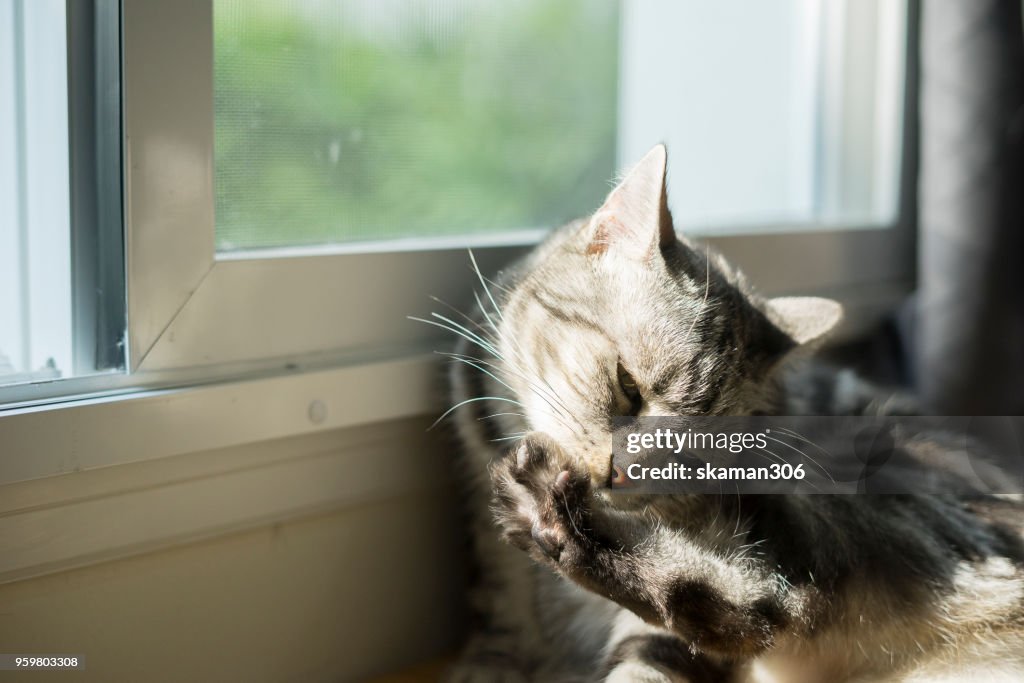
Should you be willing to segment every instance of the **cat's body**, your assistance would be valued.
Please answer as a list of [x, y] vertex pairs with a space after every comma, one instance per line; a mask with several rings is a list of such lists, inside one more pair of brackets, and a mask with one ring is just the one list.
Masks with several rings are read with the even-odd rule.
[[722, 260], [675, 237], [664, 194], [665, 150], [656, 147], [623, 182], [594, 217], [565, 226], [485, 290], [453, 375], [456, 421], [464, 450], [473, 538], [481, 576], [472, 601], [481, 621], [451, 679], [455, 681], [810, 681], [1024, 680], [1024, 514], [1020, 502], [992, 497], [908, 496], [609, 496], [611, 416], [623, 414], [846, 414], [879, 410], [872, 393], [849, 375], [802, 375], [795, 351], [825, 334], [838, 318], [838, 306], [820, 299], [759, 299]]

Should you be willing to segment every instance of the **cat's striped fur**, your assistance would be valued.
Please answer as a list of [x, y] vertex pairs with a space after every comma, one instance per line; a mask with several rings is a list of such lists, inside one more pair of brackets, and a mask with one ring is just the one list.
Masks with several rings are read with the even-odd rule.
[[892, 407], [851, 376], [801, 371], [800, 354], [838, 320], [838, 306], [816, 298], [761, 300], [722, 259], [675, 236], [664, 193], [665, 152], [658, 146], [622, 182], [594, 217], [566, 225], [494, 282], [484, 281], [472, 321], [446, 321], [463, 338], [451, 377], [480, 577], [471, 600], [480, 621], [450, 679], [462, 683], [490, 681], [825, 681], [1024, 680], [1024, 552], [1021, 503], [997, 498], [958, 499], [952, 496], [654, 497], [610, 501], [598, 491], [610, 475], [610, 418], [632, 408], [616, 376], [617, 363], [626, 368], [643, 392], [642, 414], [852, 413]]

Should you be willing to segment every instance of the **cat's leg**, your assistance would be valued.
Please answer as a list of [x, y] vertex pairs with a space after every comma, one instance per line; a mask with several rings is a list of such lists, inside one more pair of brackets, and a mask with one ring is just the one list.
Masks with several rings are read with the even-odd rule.
[[534, 610], [536, 587], [534, 577], [539, 568], [521, 553], [500, 541], [498, 531], [490, 520], [487, 506], [481, 502], [477, 510], [472, 510], [471, 533], [478, 577], [470, 591], [469, 600], [473, 618], [472, 633], [460, 652], [457, 662], [448, 670], [442, 679], [448, 683], [523, 683], [532, 680], [538, 659], [545, 655], [542, 645], [536, 638], [538, 616]]
[[476, 588], [474, 599], [478, 607], [484, 608], [483, 617], [463, 650], [458, 662], [445, 680], [472, 682], [481, 681], [555, 683], [594, 683], [601, 661], [602, 651], [609, 638], [616, 615], [623, 610], [617, 605], [582, 589], [546, 567], [539, 565], [517, 549], [501, 541], [498, 531], [494, 527], [488, 537], [494, 543], [483, 546], [491, 560], [488, 564], [493, 570], [496, 564], [509, 571], [508, 576], [491, 570]]
[[677, 634], [697, 650], [734, 659], [748, 658], [767, 649], [791, 619], [784, 583], [751, 561], [730, 561], [729, 557], [637, 512], [621, 512], [601, 503], [592, 492], [589, 474], [577, 467], [547, 435], [535, 433], [526, 436], [514, 456], [494, 464], [492, 472], [497, 500], [497, 514], [505, 539], [585, 588], [617, 602], [646, 621]]
[[733, 681], [733, 668], [727, 664], [714, 661], [703, 655], [694, 653], [679, 637], [662, 629], [647, 624], [630, 611], [622, 610], [616, 617], [614, 627], [606, 649], [604, 665], [604, 683], [727, 683]]
[[526, 683], [532, 680], [530, 673], [523, 668], [519, 660], [509, 659], [504, 648], [487, 634], [474, 634], [464, 647], [457, 661], [443, 674], [442, 679], [445, 683]]

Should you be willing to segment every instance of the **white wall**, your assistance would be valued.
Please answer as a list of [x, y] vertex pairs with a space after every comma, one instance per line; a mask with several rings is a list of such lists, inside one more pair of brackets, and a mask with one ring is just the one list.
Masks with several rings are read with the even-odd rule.
[[[358, 681], [453, 652], [463, 628], [464, 535], [459, 525], [450, 456], [443, 435], [423, 432], [430, 422], [418, 419], [363, 428], [384, 436], [395, 435], [382, 469], [394, 473], [397, 461], [416, 474], [419, 486], [367, 488], [360, 498], [339, 492], [339, 503], [302, 512], [250, 521], [239, 528], [163, 541], [153, 548], [143, 545], [112, 557], [80, 557], [76, 569], [69, 568], [0, 584], [0, 652], [84, 654], [87, 668], [83, 673], [33, 673], [34, 680], [135, 681]], [[125, 501], [122, 519], [113, 525], [143, 529], [158, 522], [145, 514], [146, 504], [127, 501], [183, 486], [218, 486], [222, 507], [243, 510], [253, 506], [235, 486], [253, 472], [269, 471], [287, 488], [293, 484], [289, 469], [300, 471], [314, 460], [321, 477], [349, 477], [351, 469], [366, 469], [350, 445], [338, 452], [321, 448], [335, 438], [329, 433], [315, 436], [316, 448], [310, 448], [310, 436], [252, 446], [253, 462], [223, 465], [244, 455], [246, 449], [188, 454], [111, 468], [110, 478], [139, 482], [139, 470], [170, 469], [196, 459], [212, 460], [213, 470], [193, 483], [172, 482], [99, 495], [109, 501]], [[285, 461], [267, 461], [265, 451], [271, 446], [278, 452], [294, 451]], [[101, 470], [50, 478], [98, 477]], [[185, 494], [178, 503], [185, 508], [196, 503]], [[49, 528], [46, 533], [60, 535], [65, 529]], [[98, 537], [117, 530], [96, 529]], [[46, 486], [45, 479], [23, 485]]]

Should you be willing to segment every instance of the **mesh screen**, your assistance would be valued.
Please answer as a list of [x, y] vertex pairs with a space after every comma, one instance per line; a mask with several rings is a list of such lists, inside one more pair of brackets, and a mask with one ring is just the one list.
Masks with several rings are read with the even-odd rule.
[[612, 0], [214, 0], [217, 248], [223, 250], [475, 233], [547, 226], [596, 209], [614, 171], [619, 6]]

